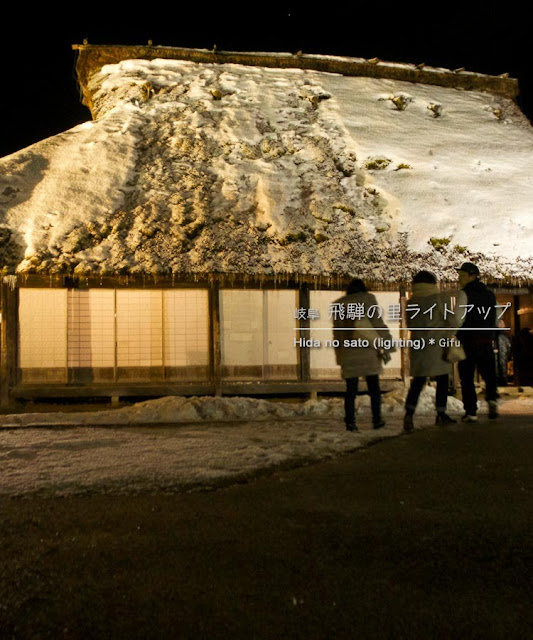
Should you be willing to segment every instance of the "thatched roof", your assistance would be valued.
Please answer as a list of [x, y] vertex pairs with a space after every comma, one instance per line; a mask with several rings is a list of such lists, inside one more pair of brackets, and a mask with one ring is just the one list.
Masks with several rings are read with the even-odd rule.
[[533, 129], [511, 99], [518, 90], [514, 79], [333, 57], [262, 54], [223, 54], [181, 49], [81, 46], [78, 69], [85, 101], [96, 119], [0, 159], [0, 257], [8, 270], [22, 272], [92, 274], [189, 274], [226, 273], [268, 276], [283, 274], [307, 276], [356, 275], [375, 281], [395, 282], [407, 279], [415, 268], [433, 268], [442, 278], [455, 278], [454, 267], [467, 259], [476, 260], [489, 278], [507, 282], [532, 282]]

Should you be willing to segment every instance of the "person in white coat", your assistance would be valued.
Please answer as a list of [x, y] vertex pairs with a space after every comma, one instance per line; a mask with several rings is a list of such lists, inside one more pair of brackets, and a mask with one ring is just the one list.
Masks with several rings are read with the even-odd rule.
[[405, 401], [404, 432], [412, 432], [414, 428], [413, 418], [421, 391], [429, 378], [436, 379], [436, 424], [444, 425], [457, 422], [446, 413], [449, 378], [453, 366], [445, 360], [446, 341], [453, 338], [453, 333], [446, 328], [455, 328], [457, 324], [452, 308], [451, 297], [440, 290], [435, 275], [428, 271], [420, 271], [413, 277], [412, 296], [408, 302], [406, 316], [414, 345], [423, 339], [426, 345], [422, 348], [410, 347], [410, 373], [413, 378]]
[[[370, 396], [374, 430], [386, 426], [381, 414], [381, 395], [379, 376], [383, 369], [384, 359], [391, 359], [384, 350], [375, 348], [374, 344], [376, 337], [392, 341], [392, 337], [381, 317], [381, 313], [372, 313], [372, 310], [380, 309], [375, 296], [368, 292], [362, 279], [354, 279], [349, 283], [346, 295], [334, 302], [347, 312], [334, 319], [334, 338], [340, 342], [335, 349], [336, 361], [341, 367], [341, 372], [347, 386], [345, 397], [345, 422], [347, 431], [357, 431], [355, 409], [355, 400], [358, 390], [358, 378], [362, 376], [366, 378], [368, 392]], [[351, 317], [350, 308], [364, 310], [364, 314]], [[389, 351], [396, 351], [394, 346]], [[355, 343], [359, 346], [350, 346]]]

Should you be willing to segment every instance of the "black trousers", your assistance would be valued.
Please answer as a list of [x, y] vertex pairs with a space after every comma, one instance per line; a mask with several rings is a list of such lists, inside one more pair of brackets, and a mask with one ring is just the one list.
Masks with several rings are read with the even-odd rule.
[[466, 414], [471, 415], [476, 415], [477, 411], [477, 396], [474, 383], [474, 378], [476, 367], [485, 382], [486, 388], [486, 401], [492, 401], [497, 399], [497, 389], [495, 356], [492, 343], [488, 342], [474, 342], [470, 343], [464, 341], [463, 345], [466, 355], [466, 359], [458, 363], [458, 367], [461, 383], [463, 403]]
[[[370, 396], [373, 421], [375, 423], [379, 422], [381, 418], [381, 396], [379, 380], [379, 375], [374, 375], [366, 376], [367, 387]], [[358, 377], [346, 379], [347, 390], [345, 396], [345, 421], [347, 425], [355, 425], [355, 401], [358, 389]]]
[[[421, 392], [426, 382], [427, 378], [426, 376], [415, 376], [412, 380], [406, 399], [405, 408], [407, 413], [412, 415], [415, 411], [419, 398]], [[449, 378], [448, 374], [443, 374], [435, 377], [437, 385], [436, 392], [436, 411], [443, 414], [446, 410]]]

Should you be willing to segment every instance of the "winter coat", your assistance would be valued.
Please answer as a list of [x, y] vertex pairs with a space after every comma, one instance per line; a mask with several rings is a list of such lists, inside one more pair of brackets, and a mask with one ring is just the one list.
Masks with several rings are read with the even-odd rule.
[[484, 330], [478, 331], [473, 330], [463, 331], [459, 330], [458, 336], [463, 343], [491, 343], [495, 335], [494, 331], [486, 330], [492, 328], [496, 329], [496, 298], [493, 292], [483, 283], [478, 278], [466, 284], [458, 297], [458, 305], [473, 305], [473, 308], [463, 307], [459, 308], [460, 316], [465, 315], [464, 319], [460, 320], [461, 328], [481, 328]]
[[[343, 296], [334, 302], [344, 305], [344, 310], [348, 309], [347, 304], [363, 305], [365, 315], [360, 318], [334, 318], [334, 328], [344, 330], [334, 331], [334, 339], [339, 340], [339, 346], [335, 348], [336, 361], [341, 367], [342, 376], [344, 379], [362, 376], [377, 375], [383, 371], [383, 362], [377, 349], [373, 346], [375, 338], [393, 339], [391, 335], [380, 316], [382, 312], [374, 295], [367, 292], [362, 292]], [[368, 340], [370, 346], [345, 346], [345, 342], [353, 340]], [[367, 315], [372, 306], [375, 312], [371, 318]], [[375, 328], [382, 329], [378, 332]], [[396, 351], [393, 347], [390, 351]], [[358, 330], [348, 330], [354, 328]]]
[[[448, 327], [453, 328], [458, 326], [457, 313], [453, 315], [447, 311], [445, 320], [445, 303], [448, 310], [452, 311], [451, 296], [441, 291], [436, 284], [424, 283], [413, 284], [413, 296], [408, 300], [406, 313], [407, 325], [411, 331], [411, 340], [425, 340], [425, 346], [421, 348], [410, 347], [410, 375], [414, 377], [431, 377], [451, 373], [452, 365], [443, 359], [446, 347], [440, 346], [439, 340], [454, 338], [454, 331], [440, 330], [438, 328]], [[422, 331], [416, 331], [417, 328], [430, 329]]]

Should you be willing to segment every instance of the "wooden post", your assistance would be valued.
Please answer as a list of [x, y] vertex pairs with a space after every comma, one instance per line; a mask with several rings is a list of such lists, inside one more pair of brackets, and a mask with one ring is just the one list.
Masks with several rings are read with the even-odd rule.
[[[298, 378], [300, 381], [307, 382], [311, 380], [310, 369], [310, 347], [297, 347], [298, 351]], [[298, 308], [302, 308], [308, 310], [310, 307], [310, 294], [308, 285], [303, 284], [299, 290], [298, 303]], [[310, 319], [306, 317], [298, 320], [297, 326], [307, 329], [304, 331], [295, 331], [294, 334], [296, 339], [303, 338], [308, 339], [310, 336], [310, 331], [306, 330], [310, 328]]]
[[165, 381], [166, 379], [166, 363], [165, 359], [166, 345], [165, 335], [166, 325], [165, 318], [166, 314], [165, 297], [165, 291], [162, 287], [161, 292], [161, 330], [162, 340], [161, 344], [162, 350], [162, 380]]
[[114, 291], [113, 300], [114, 309], [113, 320], [114, 344], [114, 355], [113, 376], [113, 380], [116, 384], [118, 380], [118, 344], [117, 321], [117, 290], [115, 287]]
[[[404, 286], [400, 286], [400, 304], [401, 308], [400, 319], [400, 338], [408, 338], [406, 315], [406, 290]], [[405, 386], [408, 386], [409, 380], [409, 355], [408, 347], [400, 347], [401, 359], [401, 376]]]
[[2, 313], [0, 335], [0, 406], [4, 407], [9, 406], [11, 399], [11, 389], [16, 384], [17, 380], [18, 346], [18, 288], [12, 283], [4, 279], [0, 285], [1, 311]]
[[268, 350], [269, 331], [268, 320], [268, 291], [264, 289], [262, 291], [262, 365], [262, 382], [271, 377], [271, 370], [269, 365]]
[[518, 340], [521, 328], [520, 323], [519, 306], [520, 308], [520, 296], [515, 294], [513, 298], [514, 308], [513, 312], [514, 320], [514, 336], [512, 354], [513, 352], [513, 383], [519, 387], [521, 384], [521, 377], [522, 373], [518, 366], [518, 354], [519, 344]]
[[209, 288], [208, 300], [210, 335], [210, 377], [214, 384], [216, 396], [222, 396], [221, 349], [220, 305], [220, 291], [218, 283], [213, 283]]

